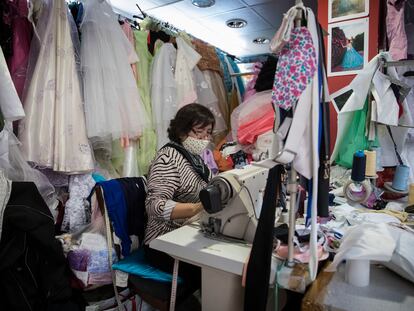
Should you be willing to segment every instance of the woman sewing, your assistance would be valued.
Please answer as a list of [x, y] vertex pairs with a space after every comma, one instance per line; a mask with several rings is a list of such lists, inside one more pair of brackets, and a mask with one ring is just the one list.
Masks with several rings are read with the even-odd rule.
[[[148, 222], [145, 234], [145, 253], [147, 258], [152, 265], [167, 272], [172, 272], [174, 259], [162, 252], [149, 248], [148, 244], [157, 237], [180, 227], [202, 211], [203, 207], [199, 199], [199, 193], [207, 184], [211, 176], [210, 171], [201, 158], [200, 155], [210, 142], [215, 120], [213, 115], [208, 108], [198, 104], [190, 104], [181, 108], [171, 122], [168, 131], [170, 142], [159, 150], [149, 170], [148, 183], [148, 189], [146, 201], [146, 209], [148, 216]], [[200, 283], [200, 271], [199, 267], [181, 262], [179, 272], [184, 279], [188, 278], [192, 281]]]

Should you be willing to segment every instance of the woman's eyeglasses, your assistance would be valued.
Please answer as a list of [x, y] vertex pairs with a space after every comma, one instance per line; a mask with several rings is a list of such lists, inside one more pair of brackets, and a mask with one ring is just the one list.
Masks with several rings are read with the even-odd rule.
[[192, 129], [191, 132], [199, 139], [208, 139], [208, 140], [212, 138], [212, 134], [209, 130], [203, 129]]

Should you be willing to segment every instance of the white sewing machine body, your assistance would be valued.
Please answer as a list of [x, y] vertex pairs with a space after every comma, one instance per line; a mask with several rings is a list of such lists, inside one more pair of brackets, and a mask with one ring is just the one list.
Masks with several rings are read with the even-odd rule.
[[234, 169], [220, 174], [212, 179], [206, 189], [199, 194], [205, 210], [201, 218], [201, 223], [204, 231], [212, 235], [222, 235], [233, 238], [252, 242], [254, 237], [262, 205], [265, 188], [268, 176], [269, 169], [260, 162], [246, 166], [241, 169]]

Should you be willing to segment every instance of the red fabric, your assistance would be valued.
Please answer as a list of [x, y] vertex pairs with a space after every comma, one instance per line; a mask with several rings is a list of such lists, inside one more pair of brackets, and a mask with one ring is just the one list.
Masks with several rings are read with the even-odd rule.
[[272, 129], [274, 125], [274, 113], [270, 114], [267, 114], [260, 118], [261, 119], [256, 119], [240, 125], [237, 134], [239, 143], [244, 144], [252, 144], [256, 141], [258, 136]]
[[213, 152], [214, 160], [216, 163], [220, 172], [231, 170], [234, 166], [232, 159], [229, 157], [225, 158], [220, 151], [221, 146], [226, 142], [226, 139], [224, 139], [219, 143], [217, 144], [215, 149]]

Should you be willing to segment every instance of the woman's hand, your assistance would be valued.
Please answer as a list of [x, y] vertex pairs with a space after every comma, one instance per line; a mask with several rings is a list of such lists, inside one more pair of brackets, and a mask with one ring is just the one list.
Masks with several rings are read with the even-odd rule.
[[199, 203], [176, 203], [175, 207], [173, 209], [171, 214], [171, 218], [172, 220], [177, 219], [183, 219], [192, 217], [197, 214], [203, 210], [203, 207], [201, 202], [197, 202]]
[[197, 202], [199, 203], [194, 203], [194, 215], [195, 215], [202, 211], [203, 210], [203, 206], [201, 202]]

